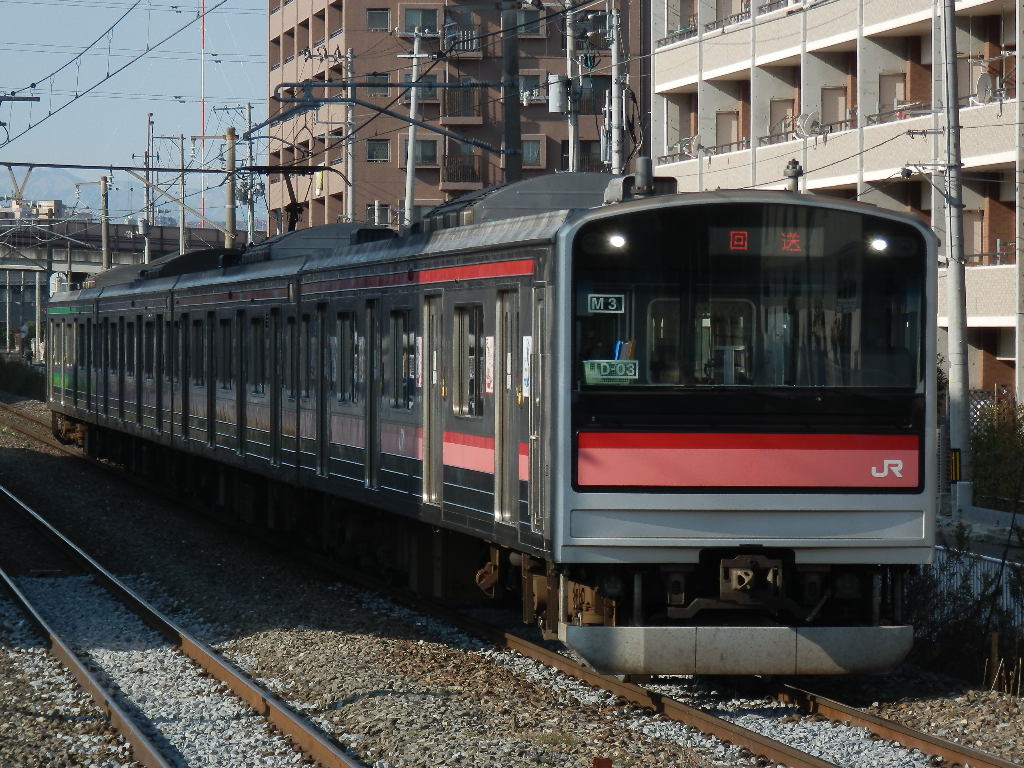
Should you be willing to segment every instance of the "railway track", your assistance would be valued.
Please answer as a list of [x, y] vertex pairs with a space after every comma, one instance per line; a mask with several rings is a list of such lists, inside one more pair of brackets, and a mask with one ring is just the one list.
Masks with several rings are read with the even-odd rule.
[[[4, 487], [0, 485], [0, 505], [10, 534], [14, 516], [32, 523], [51, 551], [44, 556], [48, 564], [57, 559], [73, 563], [76, 571], [99, 585], [207, 675], [227, 686], [234, 695], [279, 731], [304, 755], [325, 768], [363, 768], [364, 764], [352, 757], [318, 728], [197, 639], [166, 617], [62, 534], [41, 516]], [[102, 661], [56, 629], [54, 618], [36, 604], [39, 597], [29, 597], [31, 588], [0, 567], [0, 579], [12, 598], [46, 640], [51, 653], [63, 663], [110, 719], [113, 726], [131, 745], [134, 758], [149, 768], [170, 768], [181, 764], [175, 737], [166, 735], [152, 720], [140, 715], [144, 708], [136, 703], [119, 701], [125, 688], [117, 681], [117, 671], [106, 665], [100, 675], [91, 670]], [[49, 579], [40, 589], [50, 596], [65, 586]], [[69, 578], [65, 569], [48, 567], [47, 572], [61, 572], [61, 580]], [[90, 589], [77, 582], [72, 586], [86, 595]], [[184, 670], [181, 683], [196, 685]], [[34, 554], [40, 551], [38, 542], [27, 546]]]
[[[629, 684], [595, 674], [564, 656], [534, 644], [516, 635], [499, 630], [450, 611], [412, 599], [407, 593], [392, 591], [388, 596], [417, 610], [432, 613], [445, 623], [457, 626], [469, 633], [485, 638], [499, 646], [511, 649], [643, 708], [657, 713], [668, 719], [683, 723], [777, 763], [796, 767], [811, 766], [822, 768], [833, 764], [696, 708], [688, 706], [657, 690]], [[930, 755], [940, 756], [949, 763], [992, 768], [1008, 768], [1016, 764], [961, 745], [950, 743], [880, 719], [790, 686], [776, 692], [779, 698], [799, 705], [803, 712], [866, 728], [881, 738], [896, 741]], [[40, 426], [49, 426], [38, 419], [32, 419], [37, 426], [23, 433], [36, 440]], [[11, 408], [4, 406], [2, 411], [11, 412]], [[380, 584], [371, 587], [381, 592]], [[72, 451], [73, 455], [81, 456], [80, 452]]]

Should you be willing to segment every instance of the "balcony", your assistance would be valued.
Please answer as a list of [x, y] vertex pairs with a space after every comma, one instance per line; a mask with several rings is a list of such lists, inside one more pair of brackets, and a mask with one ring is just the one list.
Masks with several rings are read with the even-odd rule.
[[483, 53], [482, 48], [480, 26], [475, 24], [469, 26], [446, 24], [441, 33], [444, 49], [449, 57], [456, 58], [482, 58]]
[[440, 189], [455, 191], [480, 189], [483, 185], [482, 158], [479, 154], [447, 154], [441, 160]]
[[867, 125], [874, 125], [931, 114], [932, 108], [930, 103], [915, 101], [900, 105], [893, 109], [884, 111], [871, 115], [867, 115]]
[[750, 141], [749, 137], [743, 137], [736, 141], [702, 148], [706, 155], [717, 155], [746, 150], [750, 148]]
[[484, 91], [483, 87], [466, 87], [464, 88], [446, 88], [441, 91], [442, 105], [440, 121], [442, 125], [481, 125], [483, 121], [483, 101]]
[[690, 16], [685, 25], [680, 27], [657, 41], [656, 47], [663, 47], [679, 41], [689, 39], [697, 36], [698, 32], [696, 16]]
[[705, 25], [705, 32], [712, 32], [716, 30], [723, 29], [728, 26], [742, 22], [750, 19], [751, 15], [748, 3], [744, 10], [739, 13], [730, 15], [706, 24]]

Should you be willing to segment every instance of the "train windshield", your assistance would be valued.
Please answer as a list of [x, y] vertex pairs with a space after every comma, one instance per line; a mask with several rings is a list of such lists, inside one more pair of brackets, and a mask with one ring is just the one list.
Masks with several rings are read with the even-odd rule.
[[661, 208], [603, 219], [582, 227], [573, 246], [576, 385], [583, 388], [711, 386], [896, 388], [923, 391], [926, 242], [912, 225], [868, 214], [805, 205], [733, 203]]

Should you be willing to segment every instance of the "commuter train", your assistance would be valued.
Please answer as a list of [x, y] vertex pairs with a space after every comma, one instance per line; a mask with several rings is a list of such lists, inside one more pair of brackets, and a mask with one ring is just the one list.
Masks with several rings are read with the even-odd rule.
[[851, 201], [775, 190], [663, 194], [660, 180], [589, 174], [560, 174], [495, 188], [440, 206], [410, 233], [345, 222], [284, 233], [244, 250], [203, 250], [110, 270], [51, 298], [48, 310], [49, 397], [56, 433], [102, 453], [203, 485], [212, 504], [239, 507], [243, 516], [302, 532], [312, 545], [334, 541], [355, 563], [383, 563], [414, 587], [439, 593], [458, 582], [522, 604], [523, 618], [570, 646], [599, 671], [618, 674], [829, 674], [890, 669], [908, 653], [914, 632], [901, 616], [906, 574], [931, 558], [936, 499], [936, 240], [916, 218]]

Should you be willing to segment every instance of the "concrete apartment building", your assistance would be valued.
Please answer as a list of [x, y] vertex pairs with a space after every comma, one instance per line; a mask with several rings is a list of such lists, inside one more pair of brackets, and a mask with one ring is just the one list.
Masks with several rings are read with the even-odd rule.
[[[348, 77], [371, 86], [358, 88], [355, 97], [408, 115], [410, 95], [395, 85], [410, 79], [414, 33], [421, 28], [421, 52], [433, 56], [419, 59], [421, 79], [439, 83], [475, 82], [496, 84], [480, 88], [420, 88], [418, 118], [448, 131], [501, 147], [503, 135], [501, 88], [501, 11], [497, 3], [397, 2], [390, 0], [269, 0], [269, 90], [272, 98], [280, 84], [317, 80], [341, 81]], [[536, 3], [532, 6], [512, 3], [517, 18], [523, 178], [567, 168], [569, 127], [564, 115], [548, 111], [547, 74], [566, 72], [564, 5]], [[408, 123], [357, 105], [354, 112], [352, 218], [364, 221], [399, 224], [405, 196]], [[505, 181], [502, 156], [419, 127], [417, 131], [414, 196], [417, 213], [471, 191]], [[578, 88], [579, 170], [602, 170], [600, 135], [611, 78], [609, 45], [597, 32], [606, 29], [604, 0], [576, 10], [575, 56], [579, 66]], [[270, 127], [269, 164], [323, 165], [346, 174], [347, 106], [334, 104], [300, 114]], [[330, 172], [292, 178], [294, 201], [302, 206], [299, 227], [335, 222], [346, 216], [349, 187], [341, 173]], [[640, 81], [644, 59], [635, 59], [627, 66], [629, 91], [624, 95], [629, 122], [624, 144], [627, 154], [646, 123], [648, 81]], [[619, 0], [623, 60], [641, 50], [640, 3]], [[271, 233], [287, 227], [283, 211], [290, 199], [286, 181], [272, 174], [268, 188]], [[316, 96], [346, 96], [344, 88], [327, 88], [315, 90]], [[271, 117], [293, 105], [269, 101]]]
[[[799, 160], [806, 174], [801, 180], [804, 191], [856, 199], [887, 208], [910, 211], [929, 221], [942, 241], [946, 231], [943, 189], [944, 151], [944, 55], [940, 1], [923, 0], [662, 0], [651, 17], [654, 46], [653, 142], [657, 174], [677, 177], [681, 191], [739, 187], [784, 188], [784, 168], [791, 159]], [[970, 387], [982, 389], [1004, 386], [1022, 396], [1021, 374], [1014, 365], [1021, 348], [1019, 247], [1024, 231], [1022, 193], [1024, 126], [1017, 55], [1024, 23], [1017, 2], [981, 1], [957, 2], [957, 63], [963, 168], [964, 252], [966, 256]], [[946, 325], [945, 276], [940, 271], [939, 326]]]

